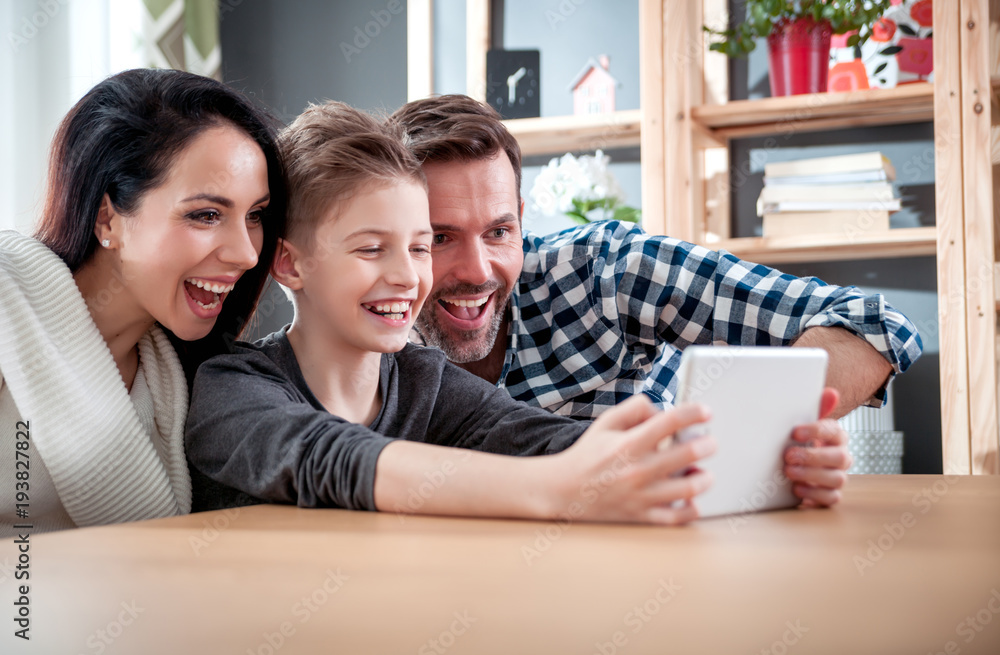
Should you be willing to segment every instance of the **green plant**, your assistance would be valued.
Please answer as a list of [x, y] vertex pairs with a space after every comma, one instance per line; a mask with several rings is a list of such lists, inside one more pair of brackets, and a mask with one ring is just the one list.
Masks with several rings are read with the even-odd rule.
[[862, 45], [871, 35], [872, 26], [891, 6], [890, 0], [746, 0], [746, 20], [729, 29], [722, 31], [703, 26], [704, 31], [720, 39], [710, 44], [710, 49], [734, 57], [743, 57], [756, 48], [756, 39], [768, 36], [776, 24], [784, 20], [793, 21], [800, 18], [811, 18], [817, 22], [828, 21], [834, 34], [857, 32], [848, 38], [848, 46]]

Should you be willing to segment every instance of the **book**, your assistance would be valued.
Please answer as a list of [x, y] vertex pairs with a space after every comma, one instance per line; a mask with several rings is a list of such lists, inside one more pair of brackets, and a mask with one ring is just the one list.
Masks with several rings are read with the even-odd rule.
[[880, 210], [873, 211], [835, 211], [768, 213], [763, 216], [763, 236], [768, 237], [813, 234], [839, 234], [848, 239], [855, 235], [866, 233], [886, 231], [890, 229], [889, 212]]
[[801, 200], [758, 203], [758, 215], [786, 212], [853, 211], [884, 211], [891, 212], [901, 210], [901, 203], [898, 198], [886, 201], [829, 201]]
[[765, 164], [765, 177], [786, 177], [808, 175], [826, 175], [862, 171], [883, 170], [895, 180], [895, 170], [887, 157], [878, 151], [871, 152], [779, 162]]
[[895, 180], [895, 175], [883, 169], [877, 170], [855, 171], [848, 172], [827, 174], [771, 177], [764, 176], [763, 180], [765, 185], [818, 185], [851, 184], [869, 182], [890, 182]]
[[768, 185], [764, 187], [759, 197], [758, 203], [804, 200], [809, 201], [889, 201], [895, 198], [891, 184], [884, 182], [875, 182], [849, 185]]

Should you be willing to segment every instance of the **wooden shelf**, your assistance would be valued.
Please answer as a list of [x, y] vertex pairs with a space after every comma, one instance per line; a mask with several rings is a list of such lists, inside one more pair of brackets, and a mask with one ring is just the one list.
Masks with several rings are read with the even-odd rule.
[[997, 311], [1000, 311], [1000, 263], [994, 263], [994, 290], [996, 307]]
[[933, 120], [934, 95], [932, 83], [921, 82], [888, 89], [872, 89], [849, 92], [808, 94], [794, 96], [735, 101], [717, 105], [705, 105], [693, 107], [691, 112], [696, 125], [718, 139], [817, 131], [831, 129], [918, 122]]
[[814, 235], [800, 235], [781, 237], [759, 237], [727, 239], [703, 245], [716, 250], [724, 249], [745, 260], [763, 264], [850, 260], [876, 258], [893, 258], [936, 255], [937, 229], [932, 227], [894, 229], [887, 232], [860, 235], [850, 240], [844, 238], [844, 234]]
[[524, 156], [554, 154], [602, 149], [640, 146], [641, 110], [627, 110], [608, 114], [582, 115], [504, 120], [508, 129], [517, 139]]

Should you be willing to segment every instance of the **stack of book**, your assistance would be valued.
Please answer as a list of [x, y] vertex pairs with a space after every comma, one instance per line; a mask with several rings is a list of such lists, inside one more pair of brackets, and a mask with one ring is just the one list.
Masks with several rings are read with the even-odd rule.
[[889, 230], [889, 214], [900, 209], [900, 199], [895, 196], [892, 183], [895, 179], [895, 171], [890, 161], [880, 151], [765, 164], [764, 186], [757, 203], [758, 215], [763, 216], [763, 233], [764, 237], [809, 234], [837, 234], [847, 240], [864, 233], [881, 232]]

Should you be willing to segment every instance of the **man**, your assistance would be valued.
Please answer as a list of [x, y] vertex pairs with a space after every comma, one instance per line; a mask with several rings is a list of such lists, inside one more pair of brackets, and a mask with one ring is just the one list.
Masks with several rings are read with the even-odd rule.
[[613, 222], [588, 225], [561, 235], [522, 238], [520, 221], [522, 215], [520, 149], [493, 109], [465, 96], [451, 95], [413, 101], [392, 116], [404, 124], [428, 180], [433, 242], [434, 287], [415, 327], [427, 345], [442, 349], [450, 361], [507, 390], [513, 397], [570, 416], [592, 418], [632, 394], [645, 393], [662, 406], [671, 404], [677, 387], [676, 373], [683, 347], [694, 344], [822, 346], [830, 355], [827, 384], [839, 393], [832, 416], [839, 417], [861, 404], [881, 405], [889, 376], [904, 371], [921, 354], [922, 344], [914, 326], [879, 295], [866, 296], [858, 289], [829, 286], [813, 278], [799, 278], [667, 237], [646, 235], [638, 227]]

